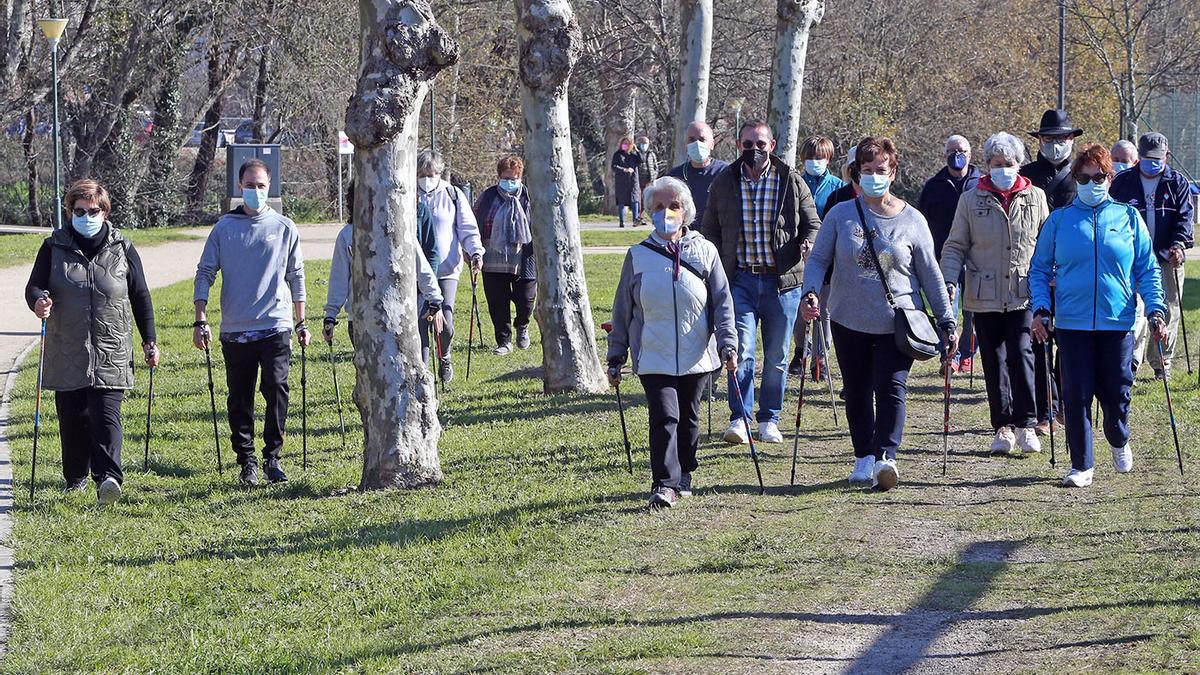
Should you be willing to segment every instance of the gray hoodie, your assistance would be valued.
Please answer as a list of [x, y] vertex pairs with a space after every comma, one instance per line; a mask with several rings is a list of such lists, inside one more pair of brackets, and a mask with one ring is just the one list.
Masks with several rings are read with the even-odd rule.
[[194, 300], [208, 300], [210, 288], [215, 282], [218, 271], [222, 273], [221, 304], [221, 334], [292, 328], [292, 302], [304, 301], [306, 297], [304, 267], [298, 232], [291, 220], [268, 208], [254, 216], [247, 215], [239, 209], [225, 214], [211, 230], [198, 265], [194, 285]]

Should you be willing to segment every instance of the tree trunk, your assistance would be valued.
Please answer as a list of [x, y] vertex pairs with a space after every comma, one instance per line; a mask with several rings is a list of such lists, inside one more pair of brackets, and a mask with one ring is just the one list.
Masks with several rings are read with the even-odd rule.
[[154, 124], [150, 137], [150, 154], [147, 173], [150, 182], [140, 181], [147, 189], [143, 190], [141, 200], [143, 211], [141, 222], [144, 227], [164, 227], [169, 225], [180, 210], [180, 184], [175, 162], [177, 155], [177, 136], [182, 117], [180, 84], [182, 61], [185, 54], [181, 54], [169, 64], [153, 113]]
[[[203, 128], [200, 142], [188, 182], [188, 209], [193, 212], [201, 212], [205, 208], [208, 186], [213, 170], [220, 130], [220, 120], [224, 104], [224, 93], [219, 90], [205, 114], [203, 120]], [[222, 87], [222, 71], [219, 51], [213, 48], [209, 54], [207, 68], [208, 87], [211, 94], [215, 88]]]
[[357, 379], [353, 394], [364, 426], [364, 462], [361, 489], [410, 488], [439, 483], [443, 479], [437, 447], [441, 432], [433, 378], [421, 358], [416, 282], [416, 228], [415, 163], [420, 112], [431, 78], [458, 59], [458, 46], [435, 20], [426, 0], [360, 0], [361, 50], [358, 82], [346, 112], [346, 133], [356, 147], [354, 159], [356, 178], [352, 272], [352, 311]]
[[27, 174], [28, 216], [30, 226], [42, 226], [42, 218], [38, 198], [40, 179], [37, 161], [37, 154], [34, 149], [36, 118], [32, 107], [26, 114], [24, 122], [25, 128], [22, 140], [22, 148], [26, 164]]
[[267, 137], [266, 130], [266, 123], [272, 63], [273, 46], [270, 43], [263, 49], [259, 63], [254, 92], [252, 122], [252, 135], [255, 143], [264, 143]]
[[579, 53], [582, 34], [567, 0], [516, 0], [518, 15], [518, 48], [524, 130], [526, 168], [525, 179], [530, 193], [530, 223], [538, 269], [537, 315], [542, 337], [545, 393], [572, 392], [598, 393], [608, 388], [596, 349], [595, 330], [585, 281], [577, 207], [578, 195], [568, 116], [568, 80]]
[[678, 72], [679, 80], [677, 85], [678, 99], [676, 107], [674, 138], [674, 159], [672, 166], [688, 161], [687, 151], [686, 130], [692, 121], [705, 121], [707, 114], [708, 92], [713, 24], [713, 0], [680, 0], [680, 17], [681, 29], [680, 42], [681, 64]]
[[771, 87], [768, 105], [769, 114], [768, 122], [777, 136], [778, 145], [775, 153], [790, 165], [794, 165], [800, 141], [798, 137], [805, 64], [809, 36], [812, 26], [822, 20], [825, 8], [825, 0], [777, 0], [777, 23]]

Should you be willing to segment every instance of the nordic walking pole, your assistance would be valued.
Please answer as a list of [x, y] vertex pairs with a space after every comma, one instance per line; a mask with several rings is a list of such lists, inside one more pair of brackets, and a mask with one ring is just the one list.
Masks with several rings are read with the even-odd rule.
[[218, 470], [218, 474], [223, 472], [217, 420], [217, 414], [215, 402], [215, 393], [212, 366], [210, 344], [210, 333], [207, 325], [203, 325], [203, 329], [205, 358], [207, 367], [208, 385], [210, 396], [211, 417], [213, 426], [214, 440]]
[[[30, 500], [33, 501], [36, 481], [36, 471], [37, 449], [40, 432], [40, 417], [42, 394], [43, 371], [45, 354], [45, 340], [47, 319], [41, 319], [39, 355], [37, 378], [37, 388], [35, 408], [35, 423], [32, 454], [30, 490]], [[49, 299], [49, 291], [43, 290], [41, 299]]]
[[821, 354], [825, 361], [824, 370], [825, 377], [828, 387], [832, 414], [835, 427], [839, 426], [836, 400], [833, 388], [832, 374], [829, 365], [828, 351], [825, 342], [825, 335], [823, 325], [818, 317], [814, 326], [814, 330], [819, 329], [818, 337], [821, 347]]
[[765, 494], [765, 488], [760, 467], [750, 422], [749, 415], [745, 409], [743, 398], [740, 391], [740, 388], [735, 380], [733, 371], [730, 371], [730, 380], [729, 389], [734, 393], [738, 407], [741, 412], [746, 428], [750, 451], [750, 455], [752, 459], [760, 487], [760, 495]]
[[[466, 380], [470, 382], [472, 361], [473, 343], [477, 314], [477, 274], [472, 270], [471, 277], [471, 282], [472, 300], [471, 313], [468, 318], [469, 322], [469, 334], [467, 360]], [[482, 344], [482, 325], [480, 325], [481, 341]]]
[[332, 341], [330, 341], [328, 354], [332, 375], [333, 382], [335, 389], [335, 396], [338, 410], [339, 422], [343, 451], [346, 447], [346, 433], [342, 399], [339, 382], [337, 375], [336, 364]]
[[944, 415], [943, 438], [943, 455], [942, 478], [946, 477], [948, 464], [948, 438], [950, 422], [950, 405], [951, 377], [952, 369], [950, 365], [950, 359], [947, 358], [943, 368], [944, 372]]
[[[1163, 378], [1163, 382], [1175, 448], [1177, 455], [1178, 465], [1181, 476], [1185, 475], [1184, 474], [1182, 455], [1179, 441], [1176, 421], [1173, 410], [1173, 405], [1169, 389], [1167, 378]], [[1162, 342], [1156, 342], [1159, 352], [1161, 361], [1163, 357]]]
[[712, 434], [712, 400], [715, 394], [715, 386], [714, 382], [715, 378], [714, 374], [710, 372], [707, 386], [708, 390], [707, 415], [708, 436], [711, 438]]
[[[144, 440], [144, 471], [148, 471], [148, 461], [151, 430], [152, 408], [153, 400], [155, 367], [151, 367], [149, 373], [149, 382], [146, 419], [146, 428]], [[153, 356], [155, 352], [153, 350], [150, 355]]]
[[440, 363], [443, 356], [440, 336], [440, 332], [434, 327], [430, 327], [433, 333], [437, 355], [437, 362], [439, 369], [437, 377], [440, 384], [442, 393], [444, 394], [446, 390], [446, 384], [440, 373]]
[[[1045, 356], [1045, 368], [1049, 415], [1049, 435], [1051, 448], [1050, 463], [1052, 467], [1056, 467], [1056, 451], [1054, 431], [1056, 421], [1054, 412], [1053, 381], [1050, 364], [1052, 353], [1049, 336], [1048, 335], [1046, 340], [1043, 344], [1043, 349]], [[1043, 325], [1048, 328], [1049, 323], [1048, 319], [1042, 319]]]
[[800, 433], [807, 371], [808, 351], [805, 347], [813, 322], [805, 322], [799, 346], [802, 351], [801, 368], [801, 378], [798, 398], [793, 445], [793, 451], [790, 484], [794, 487], [798, 457], [798, 448]]
[[[1183, 311], [1183, 290], [1178, 267], [1174, 267], [1173, 272], [1180, 309], [1180, 314], [1179, 321], [1182, 333], [1184, 344], [1184, 348], [1188, 374], [1191, 375], [1193, 371], [1190, 356], [1190, 349], [1185, 317]], [[1162, 361], [1160, 356], [1160, 362]]]
[[633, 463], [631, 445], [629, 439], [624, 411], [623, 401], [620, 390], [619, 381], [615, 386], [616, 396], [618, 407], [624, 446], [627, 457], [628, 470], [631, 476], [633, 473]]
[[302, 363], [301, 376], [302, 410], [302, 471], [307, 469], [307, 404], [306, 347], [301, 341], [301, 365]]

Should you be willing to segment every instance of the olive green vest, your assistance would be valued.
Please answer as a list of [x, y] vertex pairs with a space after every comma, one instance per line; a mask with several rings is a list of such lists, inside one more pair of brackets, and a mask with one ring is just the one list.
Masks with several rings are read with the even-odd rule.
[[46, 325], [46, 334], [43, 382], [46, 390], [67, 391], [90, 387], [105, 389], [130, 389], [134, 383], [133, 371], [132, 312], [128, 296], [127, 241], [110, 225], [107, 239], [90, 262], [80, 250], [69, 231], [60, 228], [47, 240], [51, 248], [50, 292], [54, 305]]

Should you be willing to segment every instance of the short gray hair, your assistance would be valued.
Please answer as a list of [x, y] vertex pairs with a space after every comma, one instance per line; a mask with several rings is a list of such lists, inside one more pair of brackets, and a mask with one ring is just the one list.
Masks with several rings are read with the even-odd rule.
[[993, 157], [1000, 156], [1011, 164], [1021, 165], [1025, 163], [1026, 155], [1024, 144], [1014, 136], [1005, 132], [998, 132], [987, 139], [984, 144], [984, 153], [983, 160], [985, 165], [989, 164]]
[[683, 212], [683, 222], [685, 226], [690, 225], [696, 216], [697, 210], [689, 188], [684, 182], [674, 177], [665, 176], [657, 179], [646, 187], [643, 194], [643, 205], [647, 210], [652, 209], [656, 195], [660, 192], [668, 192], [679, 196]]
[[1121, 139], [1116, 142], [1112, 147], [1109, 154], [1115, 154], [1118, 149], [1123, 149], [1128, 151], [1135, 158], [1139, 157], [1137, 146], [1129, 140]]
[[436, 150], [426, 149], [420, 152], [417, 157], [417, 175], [431, 173], [436, 176], [440, 176], [446, 168], [442, 154]]
[[948, 148], [952, 144], [960, 143], [965, 146], [969, 152], [971, 149], [971, 143], [962, 135], [955, 134], [948, 137], [945, 142], [945, 148]]

